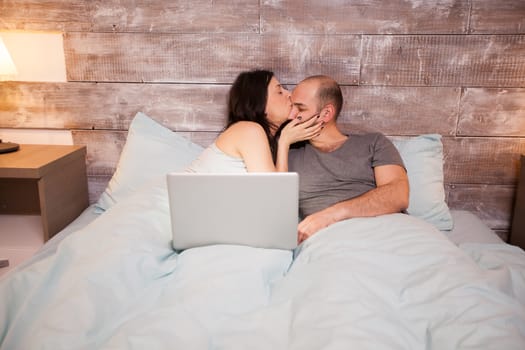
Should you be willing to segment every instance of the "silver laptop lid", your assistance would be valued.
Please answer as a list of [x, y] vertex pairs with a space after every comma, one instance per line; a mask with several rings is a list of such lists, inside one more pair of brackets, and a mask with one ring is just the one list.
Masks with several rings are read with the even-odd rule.
[[211, 244], [237, 244], [263, 248], [294, 249], [297, 244], [298, 202], [298, 173], [238, 173], [232, 174], [220, 173], [168, 173], [167, 179], [174, 250], [179, 250]]

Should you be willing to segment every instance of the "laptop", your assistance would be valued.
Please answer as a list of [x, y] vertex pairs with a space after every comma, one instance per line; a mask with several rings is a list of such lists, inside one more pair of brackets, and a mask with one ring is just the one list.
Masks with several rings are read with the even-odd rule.
[[292, 250], [297, 246], [298, 204], [298, 173], [168, 173], [167, 178], [171, 223], [173, 238], [173, 249], [178, 250], [207, 245], [224, 244], [246, 245], [256, 247]]

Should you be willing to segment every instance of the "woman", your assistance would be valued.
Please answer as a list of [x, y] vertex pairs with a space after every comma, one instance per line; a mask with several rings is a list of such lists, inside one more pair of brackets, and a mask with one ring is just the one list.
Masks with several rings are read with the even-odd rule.
[[[323, 125], [314, 118], [304, 123], [300, 123], [300, 118], [292, 118], [297, 111], [291, 102], [290, 93], [281, 85], [272, 72], [264, 70], [255, 70], [241, 73], [236, 79], [230, 90], [228, 105], [228, 122], [226, 128], [217, 138], [214, 143], [203, 152], [186, 170], [190, 172], [259, 172], [288, 171], [288, 151], [291, 144], [317, 136]], [[289, 119], [292, 119], [281, 131], [277, 139], [276, 134], [283, 123]]]

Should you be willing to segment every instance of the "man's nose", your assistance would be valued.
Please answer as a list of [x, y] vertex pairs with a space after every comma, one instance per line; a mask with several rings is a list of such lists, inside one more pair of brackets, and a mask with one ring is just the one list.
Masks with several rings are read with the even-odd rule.
[[293, 106], [287, 119], [290, 120], [296, 119], [299, 113], [298, 108], [295, 106]]

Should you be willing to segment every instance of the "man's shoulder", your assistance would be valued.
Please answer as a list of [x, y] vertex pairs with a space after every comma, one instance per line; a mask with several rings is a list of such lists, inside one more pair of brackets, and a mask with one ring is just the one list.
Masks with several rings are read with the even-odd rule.
[[352, 133], [348, 134], [349, 138], [349, 140], [351, 140], [355, 143], [361, 144], [362, 145], [369, 144], [373, 145], [379, 143], [377, 142], [382, 142], [389, 139], [382, 133], [380, 132], [363, 132], [361, 133]]
[[351, 137], [353, 137], [360, 138], [369, 139], [386, 138], [386, 137], [383, 133], [375, 131], [372, 131], [368, 132], [356, 132], [347, 134]]

